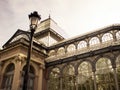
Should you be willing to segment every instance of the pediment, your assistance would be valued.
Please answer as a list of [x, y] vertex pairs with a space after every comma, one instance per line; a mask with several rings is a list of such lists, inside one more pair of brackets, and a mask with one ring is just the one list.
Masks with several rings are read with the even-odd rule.
[[15, 33], [3, 46], [4, 47], [22, 38], [24, 38], [28, 40], [29, 38], [30, 33], [27, 31], [25, 31], [18, 29]]

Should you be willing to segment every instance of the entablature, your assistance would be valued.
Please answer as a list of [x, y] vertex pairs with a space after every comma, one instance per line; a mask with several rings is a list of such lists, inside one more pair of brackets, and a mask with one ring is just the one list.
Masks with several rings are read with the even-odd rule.
[[[13, 49], [17, 47], [26, 47], [27, 48], [29, 44], [29, 41], [24, 38], [21, 38], [11, 43], [0, 51], [0, 53], [2, 53]], [[42, 56], [47, 57], [47, 54], [46, 49], [45, 49], [40, 45], [35, 42], [33, 42], [33, 51], [36, 51], [40, 53], [41, 55]], [[26, 52], [27, 52], [27, 51], [26, 50]]]

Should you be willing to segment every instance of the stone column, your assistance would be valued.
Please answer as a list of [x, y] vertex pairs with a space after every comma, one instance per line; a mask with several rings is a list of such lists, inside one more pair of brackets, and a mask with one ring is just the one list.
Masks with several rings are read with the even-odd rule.
[[49, 77], [47, 80], [47, 85], [46, 89], [49, 90]]
[[67, 54], [67, 51], [68, 45], [66, 45], [64, 46], [65, 50], [65, 54]]
[[76, 75], [76, 90], [78, 90], [78, 75]]
[[99, 34], [98, 37], [100, 41], [100, 45], [102, 42], [102, 34]]
[[38, 76], [35, 75], [34, 84], [34, 89], [32, 90], [37, 90], [38, 84]]
[[96, 78], [95, 71], [93, 71], [94, 81], [94, 90], [97, 90], [97, 87], [96, 84], [97, 86], [96, 82]]
[[20, 86], [21, 76], [20, 70], [21, 72], [21, 59], [22, 61], [21, 56], [18, 56], [15, 61], [15, 67], [13, 79], [12, 88], [11, 90], [19, 90]]
[[62, 83], [63, 85], [62, 80], [62, 76], [60, 76], [60, 90], [62, 90]]
[[42, 88], [43, 85], [42, 82], [43, 84], [43, 69], [45, 68], [44, 65], [40, 65], [38, 76], [38, 85], [37, 90], [42, 90], [43, 86]]
[[113, 68], [113, 72], [115, 80], [116, 90], [119, 90], [118, 81], [116, 72], [116, 68]]
[[77, 51], [78, 48], [78, 43], [80, 42], [74, 42], [74, 44]]
[[117, 41], [116, 32], [117, 31], [112, 31], [112, 35], [113, 35], [114, 42]]
[[86, 39], [87, 45], [87, 49], [89, 49], [89, 42], [90, 38], [88, 38]]

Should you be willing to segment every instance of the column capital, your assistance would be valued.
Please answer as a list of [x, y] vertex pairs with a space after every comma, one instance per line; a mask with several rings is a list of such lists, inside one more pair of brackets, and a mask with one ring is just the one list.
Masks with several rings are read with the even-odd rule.
[[39, 66], [40, 69], [45, 69], [45, 65], [41, 64]]
[[25, 56], [23, 54], [19, 54], [15, 57], [15, 61], [18, 62], [23, 62], [25, 60]]

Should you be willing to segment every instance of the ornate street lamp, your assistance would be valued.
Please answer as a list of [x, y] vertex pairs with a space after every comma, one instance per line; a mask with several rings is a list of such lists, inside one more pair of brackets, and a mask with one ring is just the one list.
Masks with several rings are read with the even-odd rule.
[[28, 86], [29, 82], [28, 84], [29, 78], [29, 74], [30, 66], [30, 62], [32, 50], [33, 40], [33, 36], [38, 24], [39, 20], [41, 19], [40, 15], [37, 15], [39, 14], [35, 11], [29, 15], [30, 23], [30, 37], [29, 41], [30, 39], [29, 43], [28, 52], [27, 56], [26, 65], [24, 76], [23, 86], [22, 90], [28, 90]]

